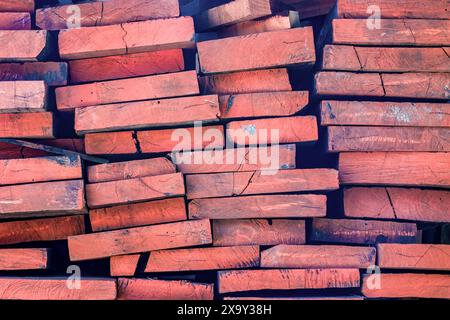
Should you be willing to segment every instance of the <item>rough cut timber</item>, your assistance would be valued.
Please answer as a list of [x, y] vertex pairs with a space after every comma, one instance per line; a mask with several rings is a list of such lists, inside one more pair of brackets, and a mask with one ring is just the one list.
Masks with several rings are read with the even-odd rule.
[[[129, 0], [125, 1], [117, 0], [111, 0], [107, 1], [99, 1], [88, 3], [83, 3], [77, 4], [80, 14], [80, 20], [75, 27], [86, 27], [110, 25], [145, 20], [175, 17], [179, 16], [179, 6], [177, 0]], [[72, 15], [77, 11], [71, 10], [71, 4], [62, 6], [45, 8], [36, 10], [36, 23], [39, 28], [46, 30], [56, 30], [73, 28], [74, 23]]]
[[[53, 154], [43, 151], [39, 150], [1, 142], [0, 145], [0, 159], [11, 159], [28, 158], [48, 156]], [[63, 149], [80, 153], [85, 153], [84, 148], [84, 139], [72, 139], [55, 139], [35, 140], [36, 143], [41, 143], [45, 145], [63, 148]]]
[[180, 173], [141, 177], [132, 179], [104, 182], [89, 184], [86, 185], [86, 197], [89, 208], [96, 208], [115, 205], [132, 203], [149, 200], [154, 200], [185, 195], [185, 191], [183, 175]]
[[51, 112], [40, 112], [38, 113], [22, 113], [16, 114], [12, 113], [8, 114], [0, 114], [0, 138], [32, 138], [41, 139], [54, 138], [53, 129], [53, 116]]
[[[446, 299], [450, 299], [450, 275], [426, 274], [384, 274], [365, 275], [363, 278], [362, 291], [363, 295], [369, 298], [423, 298]], [[377, 287], [377, 283], [381, 283], [381, 286]]]
[[197, 220], [195, 221], [188, 221], [127, 229], [69, 237], [68, 244], [71, 261], [79, 261], [97, 259], [120, 255], [183, 247], [196, 246], [208, 244], [212, 242], [211, 228], [209, 220]]
[[400, 219], [405, 220], [435, 222], [450, 222], [450, 192], [442, 190], [429, 190], [417, 189], [395, 188], [373, 188], [356, 187], [344, 189], [344, 198], [345, 216], [352, 218]]
[[59, 36], [59, 52], [62, 59], [72, 60], [75, 59], [82, 59], [143, 52], [182, 48], [193, 48], [195, 44], [195, 33], [192, 17], [178, 17], [180, 18], [161, 19], [127, 23], [117, 25], [93, 27], [68, 29], [60, 31]]
[[89, 216], [93, 232], [112, 230], [156, 224], [187, 220], [186, 206], [185, 203], [184, 198], [174, 198], [134, 204], [118, 206], [106, 208], [90, 210]]
[[450, 151], [450, 128], [432, 128], [410, 127], [380, 127], [358, 126], [350, 126], [346, 127], [340, 126], [331, 126], [327, 128], [328, 148], [329, 152], [375, 151], [403, 151], [426, 152], [446, 152]]
[[26, 12], [0, 12], [0, 30], [31, 30], [31, 18], [30, 13]]
[[44, 81], [0, 81], [0, 92], [1, 96], [0, 103], [0, 113], [34, 112], [43, 112], [46, 110], [47, 88]]
[[21, 218], [28, 217], [49, 216], [85, 213], [86, 211], [84, 195], [84, 184], [83, 180], [70, 180], [64, 181], [45, 182], [29, 184], [6, 186], [0, 187], [0, 219], [4, 218], [19, 217]]
[[0, 63], [0, 81], [4, 81], [43, 80], [47, 86], [64, 86], [67, 84], [68, 72], [68, 68], [67, 63], [63, 62], [27, 62], [23, 63]]
[[39, 241], [45, 241], [66, 240], [68, 236], [83, 234], [85, 231], [84, 218], [83, 214], [82, 215], [74, 216], [51, 218], [44, 219], [26, 220], [7, 222], [0, 223], [0, 245], [6, 245]]
[[52, 156], [50, 157], [20, 159], [0, 160], [0, 171], [2, 174], [0, 177], [0, 186], [18, 184], [40, 182], [59, 180], [82, 179], [82, 170], [81, 159], [77, 157]]
[[197, 44], [201, 70], [205, 74], [230, 72], [270, 68], [284, 66], [306, 66], [315, 64], [315, 57], [314, 40], [312, 27], [305, 27], [286, 30], [268, 32], [201, 42]]
[[96, 165], [88, 167], [88, 182], [91, 183], [105, 182], [118, 180], [131, 179], [140, 177], [161, 175], [175, 173], [176, 171], [175, 165], [166, 158], [155, 158], [151, 159], [147, 159], [104, 164]]
[[431, 270], [450, 270], [450, 245], [428, 244], [379, 244], [377, 249], [378, 255], [378, 265], [380, 268], [393, 269], [408, 269]]
[[33, 12], [35, 8], [35, 0], [0, 0], [0, 12]]
[[192, 124], [196, 121], [209, 122], [216, 122], [220, 113], [218, 98], [215, 94], [206, 96], [184, 97], [180, 98], [116, 104], [106, 105], [100, 105], [77, 109], [75, 117], [75, 128], [78, 134], [93, 132], [148, 128], [165, 126], [186, 125]]
[[368, 47], [347, 46], [333, 45], [325, 45], [323, 55], [322, 70], [351, 71], [378, 72], [450, 72], [450, 58], [446, 53], [444, 48], [422, 48]]
[[73, 60], [69, 62], [70, 70], [70, 77], [71, 83], [76, 83], [111, 80], [123, 78], [142, 76], [183, 71], [184, 69], [184, 61], [182, 49], [173, 49], [164, 51], [148, 52], [131, 54], [89, 59]]
[[339, 18], [368, 18], [373, 14], [368, 11], [368, 6], [373, 5], [378, 6], [380, 9], [381, 18], [403, 18], [426, 19], [449, 19], [448, 6], [447, 0], [430, 0], [426, 1], [404, 0], [400, 1], [396, 0], [338, 0], [336, 7], [336, 16]]
[[118, 80], [73, 86], [61, 87], [56, 89], [56, 98], [58, 110], [67, 111], [72, 111], [77, 108], [82, 107], [124, 102], [153, 99], [168, 97], [174, 97], [186, 95], [194, 95], [199, 93], [199, 87], [195, 70], [176, 73], [150, 76]]
[[300, 111], [309, 104], [309, 93], [306, 91], [285, 91], [283, 92], [271, 92], [255, 93], [231, 95], [223, 95], [219, 97], [220, 111], [220, 119], [226, 119], [253, 118], [275, 116], [291, 116]]
[[339, 44], [363, 45], [382, 46], [448, 46], [450, 43], [450, 20], [432, 20], [410, 19], [382, 19], [380, 28], [367, 28], [368, 19], [336, 19], [332, 21], [332, 44]]
[[254, 218], [292, 218], [315, 217], [324, 217], [326, 214], [326, 196], [322, 195], [269, 195], [265, 196], [254, 196], [225, 198], [195, 199], [189, 203], [189, 219], [201, 219], [205, 218], [212, 219], [231, 219]]
[[118, 278], [118, 300], [213, 300], [214, 296], [214, 289], [212, 284], [204, 284], [185, 281], [171, 280], [141, 279], [134, 279]]
[[311, 241], [364, 244], [387, 243], [416, 243], [417, 239], [417, 226], [413, 223], [402, 223], [386, 221], [361, 220], [343, 219], [335, 219], [317, 218], [312, 220], [310, 239]]
[[46, 269], [48, 266], [48, 250], [46, 249], [32, 248], [34, 249], [0, 249], [0, 271], [21, 270], [29, 270]]
[[260, 252], [258, 246], [236, 246], [234, 247], [196, 248], [190, 249], [164, 250], [151, 252], [145, 271], [150, 273], [157, 272], [173, 272], [188, 271], [211, 270], [234, 269], [239, 269], [259, 267], [260, 261]]
[[370, 97], [372, 96], [381, 97], [385, 96], [385, 91], [383, 90], [382, 77], [378, 74], [359, 73], [341, 72], [333, 72], [329, 71], [327, 72], [320, 72], [316, 74], [314, 80], [315, 84], [314, 89], [316, 94], [318, 95], [349, 96], [366, 96]]
[[202, 94], [231, 94], [248, 93], [267, 92], [288, 91], [292, 90], [287, 69], [283, 68], [279, 69], [273, 69], [249, 71], [239, 72], [227, 74], [222, 74], [203, 76], [199, 77], [199, 81]]
[[250, 291], [261, 290], [285, 290], [308, 289], [352, 288], [360, 286], [360, 275], [358, 269], [276, 269], [272, 270], [250, 270], [218, 271], [218, 289], [219, 293]]
[[248, 120], [231, 122], [227, 124], [227, 138], [238, 145], [262, 145], [284, 143], [311, 142], [318, 140], [318, 126], [316, 116], [298, 116], [296, 117], [270, 118], [266, 119]]
[[215, 28], [227, 26], [241, 22], [253, 20], [262, 17], [271, 15], [272, 13], [270, 0], [236, 0], [210, 9], [200, 13], [195, 19], [197, 31], [204, 31]]
[[446, 103], [427, 103], [405, 102], [390, 102], [368, 101], [332, 101], [328, 100], [321, 103], [321, 126], [338, 125], [367, 126], [424, 127], [450, 127], [450, 105]]
[[414, 186], [433, 187], [450, 187], [450, 158], [448, 153], [426, 153], [404, 152], [369, 152], [365, 153], [355, 152], [353, 153], [341, 153], [339, 157], [339, 174], [341, 184], [368, 185]]
[[215, 173], [266, 170], [289, 169], [296, 167], [296, 145], [279, 145], [271, 147], [259, 147], [239, 148], [219, 150], [200, 151], [180, 153], [173, 153], [171, 156], [173, 162], [177, 165], [177, 169], [184, 174], [209, 173]]
[[47, 43], [47, 31], [41, 30], [0, 30], [0, 41], [3, 45], [0, 50], [0, 62], [8, 62], [19, 61], [23, 62], [30, 61], [37, 61], [44, 53]]
[[123, 277], [127, 276], [132, 277], [136, 272], [137, 267], [140, 257], [138, 253], [133, 255], [115, 256], [110, 258], [110, 273], [111, 277]]
[[279, 245], [261, 252], [261, 267], [266, 268], [320, 268], [354, 268], [365, 269], [371, 266], [375, 265], [376, 253], [376, 249], [369, 247], [336, 246], [318, 245]]
[[306, 191], [331, 190], [335, 190], [339, 189], [338, 173], [335, 169], [295, 169], [293, 170], [281, 170], [272, 172], [256, 171], [190, 175], [186, 176], [186, 182], [187, 198], [192, 199], [222, 197], [227, 197], [245, 195], [282, 193]]
[[116, 300], [116, 283], [114, 279], [80, 279], [80, 289], [69, 288], [68, 284], [69, 280], [65, 278], [61, 279], [51, 278], [29, 278], [5, 277], [0, 279], [0, 299], [5, 300]]

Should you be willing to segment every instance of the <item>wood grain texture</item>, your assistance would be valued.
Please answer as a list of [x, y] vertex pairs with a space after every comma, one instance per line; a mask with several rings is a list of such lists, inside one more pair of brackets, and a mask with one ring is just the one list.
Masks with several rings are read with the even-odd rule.
[[166, 249], [177, 248], [210, 244], [212, 241], [211, 229], [209, 220], [192, 221], [180, 222], [112, 231], [69, 237], [68, 242], [69, 252], [71, 261], [78, 261], [98, 259], [114, 256]]
[[140, 256], [139, 254], [130, 255], [116, 256], [110, 258], [110, 273], [111, 277], [124, 277], [126, 276], [131, 277], [135, 275]]
[[212, 219], [231, 219], [254, 218], [282, 218], [321, 217], [326, 215], [326, 196], [320, 195], [273, 195], [269, 196], [253, 196], [225, 198], [197, 199], [189, 202], [189, 219], [196, 219], [209, 218]]
[[0, 0], [0, 12], [33, 12], [35, 8], [35, 1], [33, 0]]
[[37, 81], [41, 80], [45, 82], [47, 86], [63, 86], [67, 84], [68, 74], [68, 65], [64, 62], [27, 62], [23, 63], [0, 63], [0, 81]]
[[46, 269], [48, 266], [48, 249], [32, 248], [34, 249], [0, 249], [0, 271], [23, 270], [29, 270]]
[[292, 245], [305, 243], [305, 221], [301, 220], [294, 220], [278, 219], [274, 220], [256, 219], [247, 219], [233, 220], [213, 220], [213, 242], [214, 246], [230, 246], [253, 245], [267, 245], [290, 244]]
[[34, 112], [43, 112], [46, 110], [47, 90], [45, 83], [42, 81], [2, 81], [0, 84], [0, 92], [1, 96], [0, 103], [0, 113]]
[[47, 45], [47, 31], [41, 30], [0, 30], [0, 43], [4, 44], [0, 49], [0, 62], [18, 62], [37, 61], [40, 57]]
[[316, 74], [314, 81], [315, 82], [314, 86], [315, 93], [318, 95], [331, 96], [329, 95], [338, 96], [366, 96], [371, 97], [373, 96], [378, 97], [386, 95], [383, 88], [381, 75], [377, 74], [361, 73], [339, 72], [323, 71]]
[[0, 12], [0, 30], [31, 30], [31, 18], [30, 13], [26, 12]]
[[450, 187], [450, 158], [447, 153], [425, 153], [403, 152], [376, 152], [362, 153], [356, 152], [354, 153], [341, 153], [339, 157], [339, 172], [341, 184], [370, 185], [413, 186], [446, 187]]
[[54, 127], [53, 116], [51, 112], [40, 112], [36, 113], [14, 113], [0, 114], [0, 138], [26, 138], [45, 139], [54, 138]]
[[311, 241], [364, 244], [387, 243], [416, 243], [417, 239], [417, 226], [413, 223], [402, 223], [386, 221], [339, 219], [315, 218], [312, 222], [310, 238]]
[[218, 271], [218, 287], [219, 293], [250, 291], [261, 290], [284, 290], [307, 289], [347, 288], [359, 287], [360, 283], [359, 269], [275, 269], [273, 270], [250, 270]]
[[[50, 156], [54, 154], [44, 151], [16, 145], [5, 143], [0, 143], [0, 159], [11, 159], [30, 158], [46, 156]], [[74, 151], [80, 153], [85, 153], [84, 144], [84, 139], [72, 139], [51, 139], [35, 140], [35, 142], [45, 145], [57, 147], [71, 151]]]

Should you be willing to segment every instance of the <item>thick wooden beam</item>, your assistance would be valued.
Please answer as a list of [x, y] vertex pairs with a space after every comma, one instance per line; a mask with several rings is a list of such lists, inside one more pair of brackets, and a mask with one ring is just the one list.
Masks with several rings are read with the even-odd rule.
[[129, 254], [166, 249], [177, 248], [210, 244], [212, 240], [210, 220], [197, 220], [193, 221], [180, 222], [120, 230], [89, 234], [78, 236], [69, 237], [68, 242], [69, 252], [71, 261], [78, 261], [98, 259], [119, 255]]
[[110, 258], [110, 273], [111, 277], [127, 277], [125, 276], [131, 277], [135, 275], [140, 256], [139, 254], [130, 255], [116, 256]]
[[44, 249], [36, 248], [37, 249], [31, 248], [33, 249], [0, 249], [0, 271], [6, 271], [29, 270], [46, 269], [48, 266], [48, 250]]
[[53, 116], [51, 112], [40, 112], [38, 113], [24, 113], [16, 114], [12, 113], [8, 114], [0, 114], [0, 138], [32, 138], [41, 139], [54, 138], [53, 129]]
[[41, 80], [45, 82], [47, 86], [64, 86], [67, 84], [68, 74], [68, 68], [67, 63], [63, 62], [27, 62], [23, 63], [0, 63], [0, 81], [37, 81]]
[[[7, 142], [2, 142], [5, 140], [1, 140], [0, 145], [0, 159], [10, 159], [29, 158], [47, 156], [54, 155], [51, 153], [46, 151], [34, 149], [29, 147], [23, 147], [17, 144], [11, 144]], [[57, 147], [76, 152], [80, 153], [84, 153], [84, 139], [46, 139], [44, 140], [38, 140], [35, 142], [39, 143], [39, 142], [47, 145]]]
[[0, 30], [31, 30], [31, 18], [30, 13], [26, 12], [0, 12]]
[[0, 49], [0, 62], [12, 62], [16, 61], [20, 62], [33, 61], [37, 61], [44, 53], [47, 43], [47, 31], [41, 30], [0, 30], [0, 41], [3, 45]]
[[0, 0], [0, 12], [34, 12], [35, 6], [35, 0]]
[[44, 81], [0, 81], [0, 91], [2, 94], [0, 101], [0, 113], [37, 112], [45, 112], [46, 108], [47, 92], [47, 88]]

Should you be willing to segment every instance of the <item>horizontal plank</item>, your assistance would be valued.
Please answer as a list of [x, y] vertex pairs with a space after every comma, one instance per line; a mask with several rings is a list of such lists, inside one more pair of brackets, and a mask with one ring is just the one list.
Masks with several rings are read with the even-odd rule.
[[261, 252], [261, 267], [266, 268], [354, 268], [365, 269], [371, 266], [375, 265], [376, 255], [376, 249], [369, 247], [337, 246], [317, 245], [279, 245]]
[[377, 243], [416, 243], [417, 239], [417, 226], [413, 223], [402, 223], [386, 221], [339, 219], [315, 218], [312, 222], [310, 240], [314, 241], [336, 243], [374, 244]]
[[2, 277], [0, 280], [0, 299], [5, 300], [116, 300], [116, 283], [114, 279], [91, 279], [85, 278], [79, 280], [79, 289], [71, 288], [67, 279], [45, 278], [34, 278]]
[[90, 210], [89, 214], [92, 230], [96, 232], [101, 231], [113, 230], [125, 228], [149, 225], [187, 220], [187, 213], [184, 198], [175, 198], [139, 203]]
[[268, 196], [252, 196], [242, 197], [222, 198], [200, 199], [192, 200], [189, 204], [189, 219], [200, 219], [204, 218], [215, 219], [231, 219], [254, 218], [292, 218], [315, 217], [322, 217], [326, 215], [326, 196], [322, 195], [272, 195]]
[[152, 251], [144, 272], [169, 272], [192, 271], [211, 270], [234, 269], [239, 269], [255, 267], [259, 267], [260, 259], [259, 246], [237, 246], [233, 247], [224, 247], [204, 248], [182, 249], [172, 250]]
[[180, 222], [112, 231], [75, 236], [68, 238], [68, 246], [71, 261], [79, 261], [97, 259], [120, 255], [152, 251], [166, 249], [177, 248], [210, 244], [212, 240], [210, 222], [209, 220], [190, 221]]
[[36, 61], [42, 57], [46, 48], [48, 35], [46, 30], [0, 30], [0, 41], [3, 45], [0, 50], [0, 62], [19, 62]]
[[63, 86], [67, 85], [68, 73], [68, 65], [64, 62], [27, 62], [23, 63], [0, 63], [0, 81], [37, 81], [41, 80], [45, 82], [47, 86]]
[[[72, 111], [78, 107], [96, 106], [102, 104], [108, 104], [171, 97], [187, 95], [194, 95], [199, 93], [196, 71], [188, 71], [184, 72], [117, 80], [72, 86], [56, 88], [56, 99], [58, 111]], [[76, 130], [80, 130], [78, 126]], [[98, 113], [98, 106], [96, 111]]]
[[435, 222], [450, 222], [450, 217], [448, 213], [450, 209], [450, 192], [442, 190], [429, 190], [417, 189], [395, 188], [373, 188], [356, 187], [344, 189], [344, 198], [345, 216], [354, 218], [398, 219], [405, 220]]
[[46, 269], [48, 266], [48, 250], [44, 249], [36, 248], [37, 249], [31, 248], [33, 249], [0, 249], [0, 270], [4, 271], [5, 270], [11, 271], [12, 270], [16, 271], [19, 270], [29, 270]]
[[[0, 159], [9, 159], [30, 158], [46, 156], [50, 156], [54, 154], [41, 150], [35, 149], [28, 147], [24, 147], [7, 143], [2, 142], [0, 145]], [[34, 142], [53, 147], [61, 148], [63, 149], [80, 153], [85, 153], [84, 144], [84, 139], [73, 139], [69, 138], [67, 139], [49, 139], [35, 140]]]
[[26, 12], [0, 12], [0, 30], [31, 30], [31, 18], [30, 13]]
[[45, 216], [49, 216], [85, 213], [86, 209], [84, 195], [84, 184], [83, 180], [69, 180], [65, 181], [58, 181], [6, 186], [0, 187], [0, 219], [18, 217], [19, 218]]
[[85, 232], [84, 217], [82, 214], [77, 216], [72, 216], [52, 218], [3, 222], [0, 223], [0, 244], [5, 245], [41, 241], [46, 241], [65, 240], [70, 236], [82, 234]]
[[339, 157], [339, 174], [341, 184], [370, 185], [411, 186], [446, 187], [450, 187], [450, 172], [448, 169], [450, 165], [450, 158], [448, 153], [426, 153], [404, 152], [376, 152], [362, 153], [357, 152], [353, 153], [341, 153]]
[[131, 255], [115, 256], [110, 258], [110, 277], [124, 277], [126, 276], [131, 277], [135, 275], [138, 264], [140, 258], [140, 254]]
[[47, 90], [45, 83], [42, 81], [0, 81], [0, 92], [2, 95], [0, 101], [0, 113], [34, 112], [43, 112], [46, 110]]
[[301, 220], [294, 220], [278, 219], [274, 220], [256, 219], [247, 219], [231, 220], [213, 220], [213, 242], [214, 246], [231, 246], [254, 245], [269, 245], [290, 244], [292, 245], [305, 243], [305, 221]]
[[[160, 19], [118, 24], [114, 25], [83, 28], [74, 28], [60, 31], [58, 40], [59, 44], [59, 51], [61, 58], [67, 60], [82, 59], [151, 51], [156, 51], [181, 48], [190, 48], [194, 47], [194, 38], [195, 33], [192, 17], [178, 17], [180, 18]], [[151, 34], [153, 37], [142, 37], [142, 34]]]
[[258, 171], [205, 174], [190, 175], [186, 176], [186, 190], [188, 199], [223, 197], [246, 195], [280, 193], [307, 191], [328, 190], [339, 190], [338, 171], [331, 169], [294, 169], [292, 170], [281, 170], [272, 172]]
[[13, 0], [0, 0], [0, 12], [33, 12], [35, 8], [35, 0], [19, 0], [21, 1]]
[[363, 125], [370, 126], [421, 127], [450, 127], [450, 108], [449, 104], [443, 103], [427, 103], [405, 102], [390, 102], [368, 101], [337, 101], [327, 100], [321, 103], [321, 126], [336, 125]]
[[214, 284], [204, 284], [185, 281], [173, 280], [140, 279], [134, 279], [118, 278], [118, 300], [213, 300], [214, 296]]
[[272, 270], [250, 270], [218, 271], [218, 287], [219, 293], [240, 292], [245, 291], [270, 290], [318, 289], [341, 288], [348, 288], [359, 287], [360, 283], [360, 275], [358, 269], [276, 269]]
[[450, 96], [448, 86], [450, 82], [450, 73], [404, 73], [400, 74], [381, 74], [386, 97], [401, 97], [414, 98], [435, 99], [448, 100]]

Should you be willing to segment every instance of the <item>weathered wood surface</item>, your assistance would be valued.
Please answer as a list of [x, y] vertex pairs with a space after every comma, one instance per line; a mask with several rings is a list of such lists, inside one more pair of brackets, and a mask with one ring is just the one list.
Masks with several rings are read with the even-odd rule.
[[126, 276], [131, 277], [135, 275], [140, 256], [139, 254], [130, 255], [116, 256], [110, 258], [110, 273], [111, 277], [124, 277]]
[[0, 63], [0, 81], [37, 81], [41, 80], [45, 82], [47, 86], [63, 86], [67, 84], [68, 74], [68, 65], [64, 62], [27, 62], [23, 63]]
[[0, 249], [0, 270], [2, 271], [9, 270], [7, 271], [15, 270], [13, 271], [22, 270], [29, 270], [46, 269], [48, 266], [48, 250], [44, 249], [36, 248], [37, 249], [31, 248], [33, 249]]
[[0, 0], [0, 12], [33, 12], [35, 8], [35, 1], [33, 0]]
[[[31, 158], [35, 157], [50, 156], [54, 154], [52, 153], [41, 150], [34, 149], [29, 147], [23, 147], [19, 145], [12, 144], [5, 142], [0, 142], [0, 159], [8, 159]], [[43, 140], [34, 140], [38, 143], [42, 143], [46, 145], [51, 146], [58, 147], [63, 149], [80, 153], [84, 153], [84, 139], [45, 139]]]
[[47, 90], [45, 83], [42, 81], [0, 81], [0, 88], [1, 97], [0, 102], [0, 113], [34, 112], [44, 112], [46, 108]]
[[45, 50], [47, 43], [47, 31], [41, 30], [0, 30], [0, 41], [3, 45], [0, 49], [0, 62], [16, 62], [36, 61], [41, 57]]
[[54, 138], [53, 127], [53, 116], [51, 112], [39, 112], [37, 113], [24, 113], [16, 114], [12, 113], [4, 114], [0, 114], [0, 138], [30, 138], [43, 139]]
[[0, 30], [31, 30], [31, 18], [30, 13], [26, 12], [0, 12]]

